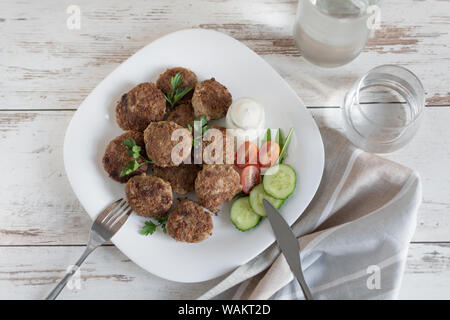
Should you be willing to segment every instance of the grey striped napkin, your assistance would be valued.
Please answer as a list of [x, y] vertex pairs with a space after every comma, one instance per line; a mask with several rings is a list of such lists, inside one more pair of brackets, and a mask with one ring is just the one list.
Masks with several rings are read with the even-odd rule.
[[[392, 299], [397, 297], [402, 278], [409, 243], [415, 230], [417, 217], [417, 210], [421, 201], [421, 183], [417, 173], [398, 164], [355, 148], [349, 141], [334, 129], [322, 128], [321, 132], [324, 143], [326, 163], [322, 182], [314, 199], [298, 221], [292, 227], [299, 240], [303, 270], [307, 281], [315, 299]], [[224, 298], [245, 299], [304, 299], [301, 290], [292, 274], [286, 261], [276, 245], [272, 245], [257, 257], [236, 269], [217, 285], [204, 294], [198, 299]]]

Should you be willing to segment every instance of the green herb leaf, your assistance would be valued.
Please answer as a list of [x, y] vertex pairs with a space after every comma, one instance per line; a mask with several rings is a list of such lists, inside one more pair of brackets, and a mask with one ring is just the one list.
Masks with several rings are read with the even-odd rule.
[[133, 172], [139, 167], [139, 163], [135, 160], [128, 162], [127, 166], [123, 168], [121, 172], [120, 177], [127, 175]]
[[[131, 173], [138, 169], [140, 166], [146, 163], [151, 162], [140, 154], [140, 152], [143, 149], [139, 146], [135, 144], [137, 143], [132, 139], [124, 139], [123, 142], [127, 150], [127, 154], [131, 156], [134, 160], [128, 162], [127, 166], [123, 168], [120, 174], [120, 178]], [[136, 160], [140, 158], [141, 158], [142, 162], [140, 163]]]
[[136, 141], [135, 143], [134, 139], [125, 139], [124, 138], [123, 143], [125, 146], [127, 150], [128, 154], [132, 155], [133, 151], [134, 153], [133, 149], [136, 145]]
[[145, 235], [145, 236], [153, 234], [156, 230], [157, 229], [157, 225], [155, 224], [150, 220], [148, 221], [146, 221], [143, 227], [140, 232], [140, 234]]
[[275, 140], [278, 145], [279, 145], [280, 149], [281, 150], [282, 150], [284, 145], [284, 141], [283, 134], [281, 129], [278, 129], [277, 134]]
[[172, 88], [172, 91], [175, 92], [182, 83], [182, 78], [181, 73], [177, 73], [175, 76], [171, 77], [171, 80], [170, 80]]
[[177, 91], [173, 98], [173, 104], [175, 104], [189, 92], [193, 88], [187, 87], [180, 90], [177, 90]]
[[131, 148], [137, 144], [135, 142], [134, 139], [124, 139], [123, 142], [126, 147]]
[[135, 160], [133, 162], [132, 160], [129, 164], [129, 168], [133, 171], [137, 170], [139, 168], [140, 164]]
[[122, 170], [120, 174], [120, 177], [122, 177], [126, 175], [127, 175], [132, 172], [130, 169], [126, 168], [122, 168]]
[[207, 124], [208, 120], [206, 116], [207, 115], [202, 115], [199, 120], [201, 124], [202, 127]]
[[268, 128], [261, 142], [261, 145], [266, 142], [271, 140], [271, 130], [269, 129]]
[[158, 217], [154, 219], [160, 224], [166, 223], [167, 221], [167, 216], [163, 216], [165, 217]]
[[182, 82], [182, 78], [181, 73], [177, 73], [175, 76], [171, 77], [170, 81], [172, 89], [168, 94], [164, 94], [165, 99], [168, 101], [172, 108], [173, 106], [189, 92], [189, 91], [193, 89], [189, 87], [183, 88], [181, 88]]
[[212, 126], [206, 125], [202, 128], [202, 134], [204, 135], [211, 127]]
[[172, 97], [169, 96], [171, 95], [167, 96], [166, 94], [163, 94], [167, 102], [169, 102], [169, 103], [171, 106], [172, 108], [174, 105], [172, 101]]
[[289, 145], [293, 132], [293, 128], [291, 128], [285, 140], [278, 159], [278, 163], [282, 163], [286, 157], [287, 155], [287, 149]]
[[159, 217], [155, 218], [158, 224], [155, 224], [152, 220], [148, 220], [144, 225], [140, 233], [143, 235], [150, 235], [154, 233], [156, 231], [157, 227], [161, 227], [162, 231], [165, 233], [167, 233], [166, 226], [167, 220], [167, 216], [165, 217]]
[[[203, 136], [211, 127], [212, 126], [207, 125], [208, 120], [206, 116], [202, 115], [201, 117], [195, 119], [194, 122], [194, 128], [193, 128], [189, 125], [188, 124], [189, 131], [190, 129], [194, 137], [193, 140], [193, 146], [197, 146], [201, 143]], [[196, 134], [200, 134], [198, 135], [196, 137]]]
[[166, 215], [165, 217], [161, 217], [157, 218], [156, 219], [159, 224], [159, 226], [161, 226], [162, 231], [165, 233], [167, 233], [166, 226], [167, 221], [168, 217]]

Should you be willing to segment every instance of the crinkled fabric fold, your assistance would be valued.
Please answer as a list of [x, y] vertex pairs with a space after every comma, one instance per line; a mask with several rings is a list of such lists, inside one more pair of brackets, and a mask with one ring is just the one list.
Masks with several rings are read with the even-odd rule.
[[[305, 278], [315, 299], [395, 299], [398, 295], [404, 269], [409, 243], [415, 230], [418, 208], [421, 202], [421, 184], [419, 176], [415, 171], [375, 155], [357, 149], [337, 131], [329, 128], [322, 128], [321, 132], [324, 143], [326, 160], [323, 178], [315, 197], [296, 223], [291, 227], [298, 238], [301, 250], [301, 257]], [[275, 243], [258, 256], [229, 274], [226, 278], [198, 299], [207, 299], [229, 297], [236, 299], [304, 299], [300, 287], [293, 276], [285, 259]]]

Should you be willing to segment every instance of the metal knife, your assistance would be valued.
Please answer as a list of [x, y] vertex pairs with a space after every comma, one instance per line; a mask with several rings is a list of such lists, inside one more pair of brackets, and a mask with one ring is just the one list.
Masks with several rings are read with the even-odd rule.
[[291, 270], [299, 283], [306, 300], [314, 300], [304, 278], [300, 258], [300, 250], [297, 238], [296, 238], [291, 229], [279, 212], [265, 199], [263, 199], [263, 205], [279, 246], [285, 257]]

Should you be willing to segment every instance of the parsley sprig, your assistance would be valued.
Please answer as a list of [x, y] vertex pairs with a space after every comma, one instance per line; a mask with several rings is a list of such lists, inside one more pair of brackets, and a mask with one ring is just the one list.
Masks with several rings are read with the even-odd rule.
[[170, 81], [172, 89], [168, 94], [164, 94], [165, 98], [169, 103], [172, 107], [191, 90], [193, 89], [189, 87], [181, 88], [181, 86], [183, 82], [182, 78], [181, 73], [177, 73], [175, 76], [171, 77]]
[[161, 227], [162, 231], [167, 234], [166, 225], [167, 221], [167, 217], [157, 217], [155, 219], [157, 223], [158, 224], [155, 223], [151, 220], [146, 221], [140, 232], [140, 234], [145, 235], [145, 236], [152, 235], [157, 229], [157, 227]]
[[[123, 142], [126, 147], [127, 151], [127, 153], [134, 159], [129, 162], [128, 163], [126, 167], [122, 168], [122, 170], [120, 174], [120, 178], [131, 173], [137, 170], [138, 168], [146, 163], [147, 163], [151, 162], [140, 154], [142, 148], [140, 146], [136, 145], [136, 143], [134, 139], [124, 139]], [[143, 161], [140, 163], [136, 160], [140, 158]]]
[[[192, 126], [188, 124], [188, 128], [191, 132], [194, 138], [193, 141], [193, 146], [197, 146], [201, 143], [203, 135], [212, 127], [209, 125], [207, 125], [207, 117], [203, 114], [200, 118], [196, 118], [193, 124], [195, 128], [192, 128]], [[196, 135], [196, 133], [201, 133], [200, 135]]]

